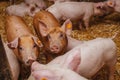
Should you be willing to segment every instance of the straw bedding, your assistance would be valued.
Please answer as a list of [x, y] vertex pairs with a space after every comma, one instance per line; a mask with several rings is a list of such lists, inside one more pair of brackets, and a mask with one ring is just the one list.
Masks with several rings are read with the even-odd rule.
[[[89, 40], [94, 39], [98, 37], [108, 38], [111, 37], [117, 32], [118, 34], [115, 38], [114, 40], [117, 46], [117, 60], [116, 69], [115, 76], [115, 80], [120, 80], [120, 14], [116, 13], [114, 13], [112, 14], [107, 16], [103, 18], [96, 18], [98, 17], [91, 19], [91, 28], [90, 26], [88, 30], [74, 30], [73, 29], [72, 34], [71, 36], [76, 39], [81, 40]], [[0, 34], [1, 34], [3, 39], [6, 41], [5, 26], [5, 17], [6, 19], [5, 9], [9, 4], [9, 2], [0, 2]], [[107, 76], [108, 72], [107, 74], [106, 69], [102, 69], [97, 75], [94, 80], [107, 80]], [[32, 18], [28, 16], [25, 16], [24, 18], [26, 22], [32, 31], [34, 31], [33, 29]], [[46, 3], [49, 5], [52, 3]], [[75, 27], [77, 26], [72, 26]]]

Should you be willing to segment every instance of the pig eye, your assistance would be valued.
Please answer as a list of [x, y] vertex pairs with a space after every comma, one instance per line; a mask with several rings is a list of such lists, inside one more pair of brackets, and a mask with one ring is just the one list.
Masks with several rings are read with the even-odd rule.
[[47, 38], [50, 39], [51, 38], [50, 35], [47, 35]]
[[35, 7], [31, 7], [30, 11], [32, 14], [35, 10]]
[[20, 45], [18, 48], [19, 50], [23, 50], [23, 49]]
[[39, 7], [37, 6], [39, 5], [35, 4], [36, 7]]
[[36, 43], [35, 45], [34, 43], [33, 48], [37, 47]]
[[61, 32], [60, 37], [62, 38], [64, 36]]

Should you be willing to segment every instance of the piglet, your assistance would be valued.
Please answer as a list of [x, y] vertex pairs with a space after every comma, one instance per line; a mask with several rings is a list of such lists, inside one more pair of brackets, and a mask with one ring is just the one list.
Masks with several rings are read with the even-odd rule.
[[8, 43], [8, 47], [13, 50], [13, 51], [19, 62], [20, 66], [20, 73], [22, 78], [24, 79], [24, 78], [26, 79], [27, 77], [28, 76], [24, 75], [30, 73], [26, 71], [30, 71], [30, 67], [33, 62], [36, 61], [39, 56], [39, 48], [42, 47], [42, 43], [41, 42], [31, 31], [28, 27], [25, 22], [21, 17], [15, 16], [7, 16], [6, 21], [6, 28], [5, 26], [7, 38]]
[[63, 2], [61, 3], [55, 4], [46, 9], [48, 11], [52, 13], [58, 20], [62, 20], [71, 19], [73, 21], [79, 21], [79, 29], [82, 29], [83, 25], [87, 28], [89, 27], [89, 22], [91, 17], [94, 16], [101, 16], [109, 12], [106, 11], [108, 10], [104, 8], [106, 8], [105, 6], [107, 5], [103, 2], [97, 2], [99, 3], [90, 2]]
[[6, 13], [10, 15], [14, 15], [24, 17], [25, 15], [34, 16], [36, 12], [40, 11], [41, 10], [34, 5], [33, 4], [29, 5], [28, 5], [24, 3], [20, 3], [20, 4], [8, 6], [6, 9]]
[[2, 41], [5, 49], [8, 60], [10, 67], [12, 75], [12, 79], [14, 80], [18, 80], [19, 75], [20, 71], [20, 68], [19, 63], [14, 53], [7, 45], [7, 43], [6, 43], [3, 41]]
[[45, 0], [25, 0], [25, 3], [29, 5], [33, 4], [37, 6], [36, 7], [40, 8], [41, 9], [45, 9], [47, 7], [44, 1]]
[[35, 36], [33, 34], [27, 26], [23, 19], [21, 17], [15, 16], [8, 16], [6, 19], [6, 25], [5, 29], [6, 27], [6, 32], [8, 43], [9, 48], [11, 48], [14, 52], [14, 53], [19, 61], [26, 65], [29, 65], [27, 66], [31, 65], [32, 62], [36, 60], [39, 54], [39, 52], [38, 48], [42, 46], [42, 45], [39, 39]]
[[[72, 26], [71, 26], [72, 24], [70, 20], [69, 19], [65, 21], [63, 25], [62, 26], [61, 28], [60, 25], [56, 18], [49, 12], [45, 11], [41, 11], [37, 13], [36, 14], [33, 19], [33, 22], [34, 28], [37, 34], [41, 40], [44, 46], [44, 51], [46, 52], [44, 52], [47, 58], [47, 62], [49, 62], [53, 57], [57, 57], [56, 56], [64, 54], [64, 53], [66, 50], [67, 45], [68, 41], [66, 35], [67, 34], [68, 36], [71, 30], [72, 30]], [[52, 57], [52, 55], [53, 55], [55, 56]], [[50, 58], [51, 56], [51, 59]]]
[[34, 62], [32, 65], [32, 75], [34, 79], [32, 80], [89, 80], [79, 75], [73, 71], [69, 69], [61, 67], [62, 66], [54, 65], [47, 65], [39, 64], [38, 62]]
[[[117, 49], [115, 44], [112, 40], [111, 38], [99, 38], [92, 40], [79, 45], [76, 47], [75, 47], [71, 50], [62, 56], [60, 56], [56, 58], [46, 65], [53, 65], [57, 64], [58, 66], [58, 64], [67, 68], [69, 68], [78, 73], [82, 76], [86, 77], [87, 78], [91, 78], [105, 65], [109, 68], [107, 68], [109, 72], [109, 80], [114, 80], [114, 78], [115, 66], [117, 57], [116, 54], [116, 49]], [[78, 52], [76, 56], [75, 57], [74, 52], [78, 51], [79, 49], [79, 54]], [[79, 55], [80, 57], [80, 58], [78, 57]], [[77, 64], [77, 68], [76, 66]], [[68, 57], [69, 56], [71, 57]], [[74, 60], [71, 60], [72, 59]]]

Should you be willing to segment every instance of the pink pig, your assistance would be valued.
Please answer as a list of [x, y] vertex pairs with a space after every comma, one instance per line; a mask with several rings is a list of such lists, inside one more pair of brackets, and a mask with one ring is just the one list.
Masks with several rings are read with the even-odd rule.
[[[114, 75], [116, 60], [117, 56], [116, 55], [116, 47], [115, 43], [110, 39], [112, 38], [98, 38], [87, 42], [85, 42], [82, 44], [74, 48], [70, 51], [65, 54], [65, 55], [58, 57], [49, 63], [48, 65], [59, 64], [63, 66], [70, 67], [68, 68], [75, 67], [77, 65], [79, 65], [75, 68], [71, 70], [73, 70], [80, 74], [80, 75], [85, 77], [87, 78], [91, 78], [105, 65], [107, 65], [109, 72], [109, 80], [114, 80]], [[75, 61], [74, 59], [71, 63], [70, 60], [72, 58], [67, 59], [68, 55], [71, 55], [71, 57], [75, 56], [71, 53], [74, 53], [76, 50], [80, 50], [79, 51], [78, 55], [80, 55], [80, 59], [78, 58], [77, 60], [77, 56], [74, 57]], [[81, 61], [80, 64], [78, 64], [79, 60]], [[70, 63], [72, 64], [69, 64]]]
[[74, 21], [79, 21], [79, 28], [82, 29], [83, 23], [87, 29], [89, 26], [89, 22], [91, 17], [94, 16], [101, 16], [107, 13], [108, 13], [106, 9], [104, 8], [106, 8], [106, 4], [103, 2], [96, 3], [90, 2], [63, 2], [61, 3], [55, 4], [46, 9], [46, 10], [50, 12], [59, 20], [65, 20], [69, 18], [70, 19]]
[[34, 5], [33, 4], [29, 5], [28, 5], [24, 3], [21, 3], [17, 5], [12, 5], [7, 7], [6, 10], [6, 11], [9, 15], [13, 15], [20, 16], [22, 17], [26, 15], [33, 16], [34, 16], [36, 12], [40, 11], [41, 10]]
[[[65, 68], [55, 64], [56, 65], [46, 65], [40, 64], [36, 62], [35, 61], [32, 65], [32, 75], [34, 79], [31, 80], [89, 80], [79, 75], [73, 71], [67, 68]], [[28, 80], [30, 80], [29, 78]]]

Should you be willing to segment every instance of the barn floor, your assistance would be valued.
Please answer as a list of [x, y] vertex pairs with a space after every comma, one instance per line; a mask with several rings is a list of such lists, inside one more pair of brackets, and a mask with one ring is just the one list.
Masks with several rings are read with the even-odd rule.
[[[112, 14], [101, 19], [97, 18], [94, 20], [93, 18], [91, 21], [91, 27], [88, 27], [90, 28], [86, 31], [87, 30], [73, 30], [72, 34], [71, 36], [79, 40], [89, 40], [99, 37], [108, 38], [112, 36], [117, 32], [118, 34], [114, 40], [117, 46], [117, 58], [116, 71], [114, 75], [115, 76], [115, 80], [120, 80], [120, 14], [116, 13]], [[0, 34], [1, 34], [3, 39], [6, 41], [5, 27], [5, 18], [6, 20], [5, 8], [10, 4], [7, 2], [0, 2]], [[108, 74], [105, 70], [107, 69], [102, 69], [97, 75], [94, 80], [108, 80], [107, 78], [107, 74]], [[32, 31], [33, 29], [32, 22], [32, 18], [27, 16], [24, 17], [24, 18], [26, 22], [28, 25], [28, 27], [29, 25]]]

